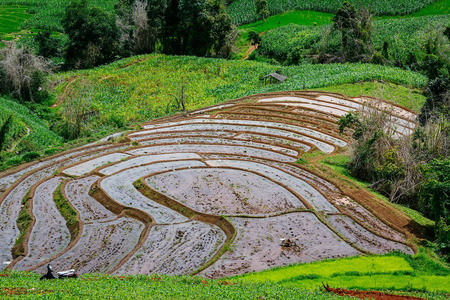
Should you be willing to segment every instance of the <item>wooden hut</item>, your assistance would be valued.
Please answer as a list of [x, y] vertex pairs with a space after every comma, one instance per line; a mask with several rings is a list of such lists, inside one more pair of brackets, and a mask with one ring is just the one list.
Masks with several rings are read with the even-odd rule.
[[264, 85], [276, 83], [284, 82], [287, 78], [286, 76], [275, 72], [273, 73], [271, 73], [263, 77], [264, 83]]

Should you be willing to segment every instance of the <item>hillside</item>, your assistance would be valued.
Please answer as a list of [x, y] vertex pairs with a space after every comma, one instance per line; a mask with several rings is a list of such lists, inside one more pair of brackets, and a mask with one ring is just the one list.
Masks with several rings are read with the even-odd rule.
[[[269, 17], [262, 22], [256, 13], [255, 0], [82, 1], [0, 0], [0, 298], [96, 299], [355, 299], [332, 292], [368, 296], [390, 295], [382, 300], [442, 300], [450, 298], [450, 176], [450, 0], [375, 1], [365, 0], [342, 4], [343, 0], [309, 1], [268, 0]], [[78, 279], [39, 281], [50, 262], [55, 272], [76, 268]], [[368, 7], [372, 14], [356, 6]]]
[[[439, 1], [440, 0], [428, 0], [422, 1], [418, 0], [408, 1], [402, 1], [384, 0], [382, 1], [366, 0], [360, 1], [349, 1], [354, 4], [361, 4], [366, 7], [367, 7], [377, 15], [407, 15], [418, 11], [429, 5]], [[330, 13], [334, 13], [337, 11], [344, 1], [342, 0], [335, 0], [315, 1], [309, 0], [305, 1], [269, 0], [268, 3], [270, 15], [273, 15], [295, 10], [316, 11]], [[259, 17], [256, 13], [255, 5], [253, 0], [234, 0], [228, 8], [228, 12], [232, 18], [234, 23], [240, 25], [250, 23], [259, 19]]]

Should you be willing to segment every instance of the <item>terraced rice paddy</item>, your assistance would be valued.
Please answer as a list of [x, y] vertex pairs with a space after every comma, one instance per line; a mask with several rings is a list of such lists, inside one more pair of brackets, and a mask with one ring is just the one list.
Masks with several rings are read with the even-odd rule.
[[[389, 223], [357, 197], [344, 193], [340, 186], [296, 162], [305, 153], [331, 154], [348, 145], [351, 132], [340, 134], [336, 124], [340, 116], [352, 111], [384, 110], [390, 115], [389, 129], [398, 136], [410, 134], [415, 127], [415, 114], [404, 108], [374, 99], [345, 98], [341, 95], [311, 92], [285, 92], [250, 96], [213, 107], [191, 112], [186, 116], [173, 116], [142, 125], [143, 129], [125, 134], [127, 142], [116, 144], [104, 142], [77, 149], [0, 174], [0, 183], [3, 193], [0, 199], [0, 259], [3, 266], [11, 269], [44, 272], [45, 264], [51, 259], [56, 269], [76, 268], [81, 272], [101, 272], [119, 274], [199, 274], [206, 277], [218, 277], [241, 274], [287, 264], [372, 253], [385, 253], [395, 250], [413, 254], [416, 248], [409, 244], [409, 232]], [[55, 206], [54, 195], [60, 193], [77, 214], [77, 230], [69, 230], [68, 216]], [[16, 223], [22, 208], [23, 200], [29, 200], [32, 206], [27, 211], [32, 220], [24, 233]], [[296, 238], [297, 246], [289, 248], [280, 247], [280, 238]], [[19, 255], [11, 250], [20, 242], [25, 252]]]

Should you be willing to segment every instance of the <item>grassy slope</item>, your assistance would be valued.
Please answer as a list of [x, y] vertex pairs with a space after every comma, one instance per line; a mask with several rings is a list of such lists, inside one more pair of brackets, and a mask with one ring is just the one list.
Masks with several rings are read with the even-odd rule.
[[[33, 14], [33, 16], [22, 24], [22, 27], [27, 28], [36, 28], [54, 31], [62, 32], [62, 25], [59, 23], [63, 16], [65, 8], [70, 1], [71, 0], [45, 0], [47, 1], [39, 0], [0, 0], [0, 5], [23, 5], [32, 6], [27, 11]], [[94, 0], [89, 0], [90, 3], [111, 12], [114, 10], [114, 5], [116, 1]]]
[[[320, 163], [326, 164], [330, 167], [335, 171], [344, 176], [350, 180], [355, 184], [362, 187], [368, 189], [370, 183], [364, 182], [357, 179], [352, 176], [349, 172], [347, 166], [349, 162], [350, 158], [347, 154], [337, 154], [336, 155], [328, 156], [320, 160]], [[424, 226], [430, 226], [434, 225], [434, 222], [425, 217], [418, 212], [414, 210], [404, 206], [397, 204], [389, 202], [387, 198], [380, 194], [374, 191], [369, 189], [375, 196], [384, 201], [390, 205], [402, 211], [408, 215], [412, 219], [418, 223]]]
[[386, 100], [395, 103], [413, 110], [419, 112], [426, 99], [421, 90], [410, 88], [406, 86], [397, 85], [389, 83], [377, 82], [363, 82], [340, 85], [316, 89], [321, 91], [341, 93], [350, 97], [369, 96]]
[[[66, 101], [81, 96], [99, 111], [100, 115], [97, 121], [106, 124], [114, 117], [133, 122], [145, 121], [174, 112], [172, 106], [174, 95], [179, 97], [183, 85], [188, 98], [187, 103], [188, 110], [199, 108], [226, 100], [263, 92], [325, 87], [340, 84], [371, 80], [380, 80], [419, 87], [423, 87], [426, 81], [425, 76], [399, 69], [367, 64], [354, 64], [308, 65], [285, 67], [279, 67], [263, 63], [232, 61], [191, 57], [181, 57], [158, 55], [147, 55], [127, 59], [93, 70], [73, 72], [59, 75], [67, 79], [58, 89], [58, 97], [63, 94]], [[266, 86], [259, 80], [260, 76], [267, 74], [278, 69], [290, 78], [285, 83]], [[66, 90], [68, 83], [75, 80], [70, 85]]]
[[27, 7], [25, 6], [20, 6], [14, 5], [16, 6], [0, 6], [0, 49], [4, 46], [3, 40], [11, 40], [14, 38], [9, 34], [19, 31], [22, 23], [29, 19], [33, 15], [26, 13]]
[[27, 7], [25, 6], [0, 6], [0, 39], [2, 39], [3, 35], [8, 34], [15, 31], [19, 31], [21, 23], [28, 19], [33, 15], [26, 13]]
[[15, 101], [10, 99], [0, 97], [0, 105], [1, 115], [7, 115], [12, 114], [16, 117], [27, 127], [31, 130], [28, 136], [24, 137], [17, 146], [19, 150], [23, 147], [27, 147], [39, 151], [55, 145], [58, 145], [62, 143], [62, 139], [53, 132], [49, 130], [48, 125], [41, 119], [27, 108]]

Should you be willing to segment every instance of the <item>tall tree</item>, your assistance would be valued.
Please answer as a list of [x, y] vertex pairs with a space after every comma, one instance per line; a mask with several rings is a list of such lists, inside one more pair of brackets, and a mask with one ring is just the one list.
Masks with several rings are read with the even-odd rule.
[[337, 30], [341, 33], [342, 57], [344, 61], [360, 61], [362, 55], [371, 55], [373, 51], [371, 42], [372, 24], [372, 16], [368, 9], [364, 8], [357, 9], [352, 3], [345, 1], [332, 19], [333, 23], [333, 28]]
[[115, 15], [108, 13], [97, 7], [93, 6], [88, 6], [88, 0], [73, 0], [66, 8], [62, 23], [65, 32], [69, 38], [69, 45], [66, 54], [66, 62], [70, 67], [78, 68], [91, 67], [112, 61], [118, 53], [120, 33], [116, 23]]
[[233, 27], [231, 20], [220, 0], [169, 0], [165, 15], [165, 26], [162, 39], [163, 52], [167, 54], [184, 55], [208, 56], [219, 51], [226, 43], [227, 38]]
[[263, 19], [263, 22], [266, 22], [266, 18], [268, 17], [269, 13], [268, 4], [267, 0], [256, 0], [255, 5], [257, 14]]

